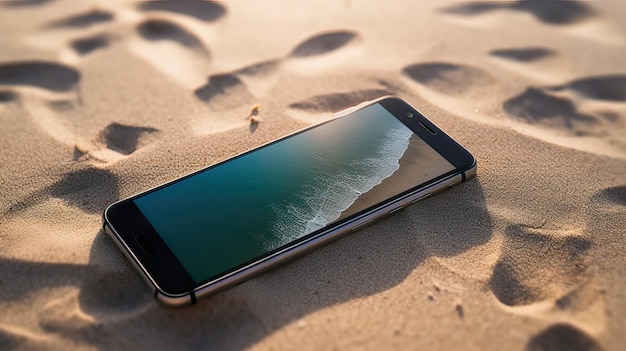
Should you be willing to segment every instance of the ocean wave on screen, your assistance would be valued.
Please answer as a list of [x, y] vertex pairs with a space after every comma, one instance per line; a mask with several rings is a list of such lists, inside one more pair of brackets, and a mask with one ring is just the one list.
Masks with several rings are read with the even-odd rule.
[[[321, 228], [338, 219], [342, 212], [349, 208], [359, 196], [369, 191], [400, 168], [399, 161], [407, 149], [412, 132], [402, 124], [398, 124], [386, 132], [375, 151], [368, 154], [364, 154], [362, 158], [352, 160], [341, 172], [332, 173], [326, 172], [320, 172], [302, 187], [300, 192], [296, 195], [297, 201], [292, 201], [285, 207], [272, 206], [278, 220], [274, 225], [274, 240], [264, 242], [270, 250], [279, 247]], [[328, 168], [330, 162], [319, 156], [313, 158], [315, 169], [323, 170]]]

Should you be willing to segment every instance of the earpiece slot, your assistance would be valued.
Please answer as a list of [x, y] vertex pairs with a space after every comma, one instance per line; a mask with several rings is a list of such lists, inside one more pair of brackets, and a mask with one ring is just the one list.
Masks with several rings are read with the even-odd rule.
[[437, 134], [436, 131], [435, 131], [428, 126], [422, 122], [419, 122], [420, 125], [427, 130], [433, 135], [436, 135]]

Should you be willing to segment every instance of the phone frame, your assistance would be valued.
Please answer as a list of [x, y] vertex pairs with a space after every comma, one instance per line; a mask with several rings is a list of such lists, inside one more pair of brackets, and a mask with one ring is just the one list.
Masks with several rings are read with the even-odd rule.
[[[153, 290], [155, 298], [161, 303], [172, 306], [195, 304], [198, 298], [215, 294], [287, 261], [300, 256], [338, 239], [367, 225], [429, 196], [463, 182], [475, 175], [477, 166], [475, 158], [457, 142], [445, 133], [412, 106], [397, 96], [383, 96], [336, 113], [333, 119], [310, 126], [179, 178], [109, 205], [103, 213], [103, 229], [110, 236], [126, 257]], [[135, 217], [133, 199], [193, 176], [229, 161], [307, 131], [376, 103], [380, 104], [450, 162], [456, 169], [415, 187], [349, 217], [331, 226], [309, 234], [259, 258], [209, 281], [198, 284], [194, 282], [180, 263], [138, 209], [140, 216], [144, 218], [145, 224], [139, 217]], [[137, 232], [150, 233], [150, 241], [155, 244], [157, 253], [146, 251], [139, 241]], [[123, 218], [130, 215], [136, 219]]]

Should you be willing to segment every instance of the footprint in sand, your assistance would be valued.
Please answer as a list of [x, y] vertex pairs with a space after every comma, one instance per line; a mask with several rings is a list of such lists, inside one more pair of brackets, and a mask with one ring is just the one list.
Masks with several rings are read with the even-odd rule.
[[121, 316], [133, 314], [140, 310], [154, 306], [154, 299], [150, 294], [146, 294], [146, 288], [145, 284], [133, 270], [116, 271], [98, 270], [84, 281], [80, 289], [79, 299], [80, 305], [83, 311], [102, 320], [107, 317], [118, 318]]
[[[17, 99], [27, 102], [24, 107], [32, 117], [33, 122], [47, 134], [56, 140], [67, 145], [71, 145], [77, 141], [73, 133], [69, 121], [59, 118], [54, 111], [60, 100], [65, 103], [79, 99], [78, 94], [78, 89], [81, 76], [79, 72], [71, 67], [52, 62], [42, 61], [29, 61], [25, 62], [12, 62], [0, 64], [0, 85], [10, 86], [13, 90], [2, 91], [0, 100], [12, 101]], [[40, 89], [36, 94], [22, 94], [18, 96], [16, 91], [22, 87], [34, 87]]]
[[[349, 56], [349, 50], [344, 51], [344, 48], [348, 48], [360, 40], [360, 36], [354, 32], [346, 30], [335, 30], [321, 33], [306, 39], [295, 47], [285, 58], [279, 58], [252, 64], [236, 70], [231, 73], [241, 78], [248, 86], [251, 91], [261, 93], [268, 91], [277, 80], [273, 73], [283, 65], [300, 74], [304, 72], [311, 72], [311, 69], [325, 69]], [[306, 65], [307, 69], [299, 69], [300, 65]]]
[[80, 80], [80, 73], [73, 68], [56, 63], [45, 61], [22, 61], [20, 62], [12, 62], [0, 64], [0, 85], [31, 86], [49, 90], [55, 92], [65, 92], [73, 90], [77, 87]]
[[130, 126], [117, 123], [111, 123], [101, 131], [93, 142], [78, 141], [75, 145], [74, 150], [74, 160], [82, 161], [87, 160], [96, 165], [99, 163], [111, 163], [122, 159], [130, 155], [140, 149], [155, 141], [157, 134], [160, 130], [150, 127]]
[[570, 33], [582, 36], [595, 41], [611, 44], [623, 44], [623, 36], [613, 23], [609, 22], [590, 7], [582, 2], [551, 0], [524, 0], [516, 2], [471, 2], [442, 9], [442, 12], [460, 19], [470, 19], [496, 11], [506, 11], [527, 13], [533, 16], [543, 24], [560, 27]]
[[[192, 17], [205, 21], [214, 21], [225, 13], [224, 7], [218, 4], [201, 1], [195, 2], [150, 1], [141, 3], [136, 6], [140, 11], [152, 14], [150, 18], [140, 21], [136, 26], [137, 36], [129, 40], [128, 45], [132, 52], [179, 83], [189, 87], [194, 87], [201, 83], [201, 77], [206, 75], [209, 70], [210, 58], [210, 52], [198, 35], [194, 34], [193, 27], [197, 30], [199, 26], [193, 26], [178, 18], [170, 19], [168, 15], [174, 13]], [[71, 63], [77, 62], [87, 54], [109, 46], [118, 38], [108, 32], [102, 32], [84, 37], [74, 38], [69, 41], [69, 47], [60, 53], [60, 57], [64, 62]], [[88, 12], [75, 15], [50, 23], [47, 28], [70, 29], [83, 29], [99, 24], [113, 21], [116, 17], [112, 12], [95, 9]], [[71, 34], [47, 38], [45, 32], [36, 37], [32, 38], [31, 42], [42, 47], [50, 47], [50, 41], [56, 47], [62, 44], [58, 42], [59, 38], [66, 37]]]
[[489, 282], [489, 286], [495, 297], [504, 305], [513, 307], [524, 306], [544, 302], [551, 309], [572, 311], [583, 310], [594, 304], [600, 291], [594, 284], [594, 273], [588, 262], [587, 253], [592, 246], [592, 242], [579, 234], [530, 228], [522, 226], [515, 225], [507, 228], [505, 232], [503, 255], [498, 261]]
[[626, 186], [619, 186], [615, 187], [612, 187], [604, 190], [597, 195], [596, 194], [596, 199], [604, 199], [609, 201], [610, 203], [622, 206], [626, 206]]
[[543, 81], [551, 83], [559, 80], [568, 75], [569, 65], [568, 61], [564, 58], [559, 56], [555, 51], [548, 48], [532, 47], [506, 48], [490, 50], [489, 54], [497, 63], [509, 69], [517, 72], [523, 75], [531, 77], [539, 81]]
[[[67, 97], [61, 98], [45, 96], [39, 97], [31, 95], [20, 97], [26, 102], [24, 106], [31, 116], [34, 123], [45, 133], [60, 143], [74, 148], [72, 157], [76, 161], [85, 161], [95, 166], [110, 164], [122, 159], [153, 142], [159, 130], [150, 127], [126, 125], [115, 123], [111, 123], [98, 133], [96, 137], [77, 135], [75, 126], [70, 119], [64, 118], [62, 114], [77, 107], [76, 97]], [[44, 76], [40, 76], [45, 81], [50, 80]]]
[[89, 37], [76, 39], [71, 41], [70, 44], [71, 48], [78, 54], [82, 56], [90, 53], [96, 50], [108, 47], [111, 43], [111, 36], [104, 34], [99, 34]]
[[[343, 61], [346, 57], [344, 49], [360, 39], [359, 34], [345, 30], [338, 30], [318, 34], [305, 40], [299, 44], [284, 58], [273, 59], [253, 64], [225, 73], [211, 75], [207, 83], [197, 88], [194, 92], [196, 97], [206, 103], [212, 110], [222, 112], [229, 110], [235, 117], [228, 121], [223, 118], [221, 122], [212, 120], [197, 121], [191, 126], [197, 134], [211, 133], [245, 125], [246, 120], [239, 117], [256, 102], [256, 97], [271, 89], [278, 79], [276, 72], [281, 67], [293, 68], [295, 72], [311, 72], [311, 64], [320, 69], [331, 67], [335, 59]], [[325, 98], [319, 97], [309, 106], [295, 106], [296, 114], [302, 115], [298, 111], [311, 111], [310, 106], [321, 103], [320, 109], [332, 105], [336, 107], [349, 106], [357, 102], [343, 96], [334, 99], [330, 96]], [[366, 95], [370, 98], [384, 94], [362, 94], [358, 92], [355, 96], [359, 102], [363, 101], [360, 96]], [[297, 67], [302, 64], [307, 66], [307, 70], [302, 70]], [[298, 119], [311, 123], [305, 115]], [[212, 127], [211, 124], [220, 124]]]
[[215, 2], [201, 1], [145, 1], [138, 5], [139, 9], [146, 12], [161, 11], [177, 13], [196, 18], [203, 21], [214, 21], [220, 18], [226, 13], [226, 9], [220, 4]]
[[525, 351], [549, 351], [553, 350], [582, 351], [602, 351], [603, 349], [599, 343], [592, 337], [576, 327], [569, 324], [560, 323], [552, 326], [533, 337], [527, 345]]
[[[26, 37], [25, 41], [34, 46], [48, 50], [56, 50], [60, 47], [64, 48], [59, 53], [59, 58], [64, 62], [70, 64], [78, 62], [82, 56], [95, 50], [101, 48], [108, 46], [112, 37], [106, 33], [95, 34], [93, 29], [98, 30], [103, 26], [112, 23], [115, 19], [114, 13], [100, 9], [95, 8], [89, 11], [76, 14], [50, 22], [39, 31], [30, 36]], [[81, 37], [76, 37], [76, 35], [81, 35]]]
[[514, 10], [525, 11], [531, 14], [544, 23], [555, 25], [564, 25], [571, 24], [586, 20], [596, 16], [595, 11], [585, 4], [580, 2], [567, 2], [556, 0], [526, 0], [510, 4], [510, 8]]
[[598, 121], [593, 117], [579, 112], [572, 101], [566, 98], [551, 95], [546, 90], [538, 88], [527, 88], [525, 92], [506, 101], [503, 106], [504, 109], [509, 115], [522, 120], [531, 124], [540, 124], [547, 127], [557, 129], [564, 129], [575, 135], [584, 135], [590, 133], [591, 129]]
[[485, 115], [494, 115], [496, 107], [500, 102], [496, 92], [500, 90], [497, 86], [501, 83], [489, 73], [477, 67], [458, 63], [442, 62], [414, 63], [405, 67], [402, 72], [409, 85], [428, 100], [447, 110], [462, 116], [470, 117], [483, 123], [492, 123], [492, 119], [484, 119]]
[[560, 86], [551, 87], [550, 89], [554, 91], [560, 91], [568, 89], [577, 93], [584, 97], [591, 99], [618, 102], [626, 102], [626, 75], [607, 75], [605, 76], [597, 76], [578, 79]]
[[160, 19], [149, 19], [139, 24], [137, 28], [140, 35], [145, 39], [151, 41], [172, 41], [190, 49], [196, 49], [208, 52], [204, 47], [201, 41], [196, 36], [177, 24], [168, 20]]
[[221, 4], [215, 2], [199, 1], [147, 1], [136, 5], [139, 10], [146, 13], [153, 13], [152, 17], [138, 24], [137, 28], [140, 38], [133, 41], [130, 45], [131, 50], [136, 54], [183, 85], [192, 88], [199, 86], [210, 70], [210, 51], [201, 38], [206, 36], [194, 34], [199, 27], [183, 20], [185, 18], [168, 18], [170, 14], [181, 15], [207, 23], [218, 20], [226, 14], [226, 8]]
[[[0, 289], [0, 298], [3, 303], [21, 299], [42, 289], [45, 290], [57, 287], [80, 287], [78, 296], [72, 292], [61, 295], [53, 293], [45, 305], [41, 306], [39, 323], [44, 330], [67, 331], [67, 329], [96, 327], [94, 317], [100, 320], [113, 317], [127, 316], [154, 305], [154, 298], [147, 294], [145, 284], [135, 272], [127, 269], [122, 255], [111, 257], [110, 253], [115, 251], [114, 245], [102, 232], [96, 237], [96, 241], [102, 241], [100, 247], [108, 249], [107, 253], [97, 261], [90, 258], [90, 264], [81, 264], [42, 262], [37, 262], [15, 259], [0, 258], [0, 264], [3, 268], [3, 280], [13, 282], [12, 289]], [[13, 325], [7, 330], [6, 326], [0, 324], [0, 345], [6, 345], [7, 341], [21, 345], [23, 341], [19, 332]], [[42, 275], [33, 275], [28, 272], [38, 271]], [[67, 325], [68, 318], [74, 321], [71, 326]]]
[[206, 84], [195, 90], [196, 97], [201, 100], [210, 104], [211, 108], [218, 111], [228, 110], [238, 106], [250, 104], [254, 102], [254, 98], [245, 85], [235, 74], [218, 74], [210, 76]]
[[[318, 72], [319, 69], [326, 69], [350, 57], [350, 48], [355, 46], [361, 39], [358, 33], [347, 30], [337, 30], [320, 33], [308, 38], [296, 46], [285, 58], [281, 58], [265, 61], [247, 66], [237, 70], [233, 74], [241, 75], [246, 78], [257, 78], [253, 83], [256, 85], [259, 79], [267, 80], [272, 73], [284, 64], [298, 74], [307, 74], [312, 69]], [[307, 69], [300, 69], [301, 65], [305, 65]]]
[[137, 30], [139, 37], [129, 44], [132, 52], [145, 60], [157, 69], [165, 73], [179, 83], [190, 88], [200, 85], [204, 76], [210, 71], [210, 52], [199, 37], [192, 33], [190, 29], [167, 19], [155, 18], [138, 23]]
[[118, 179], [113, 173], [107, 170], [95, 168], [88, 168], [81, 170], [72, 172], [64, 175], [62, 179], [43, 192], [48, 193], [53, 197], [60, 199], [72, 206], [75, 206], [88, 213], [99, 213], [106, 205], [111, 203], [119, 198]]
[[[29, 113], [34, 123], [45, 133], [62, 144], [73, 145], [79, 141], [73, 132], [73, 127], [69, 121], [58, 116], [55, 110], [71, 107], [79, 99], [78, 90], [81, 76], [78, 70], [71, 67], [52, 62], [42, 61], [28, 61], [26, 62], [12, 62], [0, 64], [0, 85], [10, 86], [12, 90], [2, 91], [0, 100], [12, 101], [17, 100], [26, 102], [23, 106]], [[40, 89], [29, 94], [18, 94], [20, 87], [34, 87]]]
[[232, 72], [232, 74], [237, 76], [246, 86], [252, 95], [257, 96], [263, 96], [274, 87], [279, 80], [279, 76], [276, 71], [279, 69], [282, 63], [282, 59], [273, 59], [256, 63], [243, 67]]
[[[79, 264], [40, 262], [36, 262], [0, 257], [0, 266], [3, 267], [3, 283], [11, 283], [4, 286], [0, 285], [0, 300], [4, 302], [22, 299], [37, 290], [52, 287], [75, 284], [78, 283], [93, 273], [95, 267], [86, 265]], [[29, 274], [33, 272], [38, 272], [37, 275]], [[6, 288], [6, 286], [11, 286], [11, 288]], [[2, 341], [0, 337], [0, 346]]]
[[58, 199], [69, 205], [77, 208], [87, 213], [94, 214], [101, 213], [102, 209], [106, 206], [119, 198], [119, 190], [118, 179], [111, 171], [98, 168], [91, 167], [80, 170], [71, 172], [65, 175], [57, 182], [45, 188], [35, 192], [3, 211], [3, 215], [8, 216], [13, 216], [17, 213], [49, 199], [50, 197]]
[[546, 0], [542, 1], [532, 0], [524, 0], [517, 2], [470, 2], [446, 8], [442, 10], [445, 13], [462, 16], [473, 16], [482, 14], [497, 10], [502, 10], [523, 11], [531, 14], [544, 23], [554, 25], [564, 25], [573, 24], [590, 18], [595, 16], [595, 12], [585, 4], [577, 2], [568, 2], [553, 0]]
[[128, 126], [116, 123], [112, 123], [105, 128], [100, 134], [100, 137], [103, 143], [110, 149], [118, 152], [124, 155], [129, 155], [136, 151], [139, 148], [147, 144], [147, 140], [158, 130], [154, 128], [144, 127]]
[[97, 34], [73, 39], [69, 42], [69, 47], [62, 50], [59, 54], [60, 61], [70, 64], [75, 64], [88, 55], [111, 46], [115, 39], [115, 37], [106, 33]]
[[244, 126], [251, 123], [245, 117], [249, 115], [251, 107], [257, 102], [255, 96], [250, 92], [246, 83], [236, 74], [224, 73], [210, 76], [207, 83], [201, 86], [194, 91], [195, 97], [206, 103], [209, 109], [220, 114], [210, 114], [204, 118], [192, 121], [191, 126], [195, 135], [204, 135], [217, 133]]
[[[138, 35], [128, 43], [131, 51], [178, 82], [190, 87], [196, 86], [202, 82], [201, 77], [207, 74], [210, 61], [210, 53], [208, 49], [194, 32], [188, 24], [183, 25], [182, 21], [168, 19], [168, 13], [175, 13], [193, 17], [205, 21], [212, 21], [222, 16], [226, 11], [221, 5], [202, 1], [182, 4], [178, 2], [168, 1], [141, 2], [137, 7], [142, 12], [153, 13], [152, 18], [146, 19], [137, 24], [136, 29]], [[98, 9], [75, 15], [52, 22], [47, 27], [65, 31], [66, 35], [49, 35], [44, 31], [27, 40], [37, 46], [53, 49], [68, 42], [59, 42], [60, 38], [64, 41], [73, 33], [67, 30], [86, 29], [96, 25], [112, 22], [116, 18], [114, 13]], [[71, 63], [77, 62], [87, 54], [109, 46], [117, 39], [114, 35], [106, 32], [75, 38], [69, 40], [69, 47], [60, 53], [60, 57], [64, 62]]]
[[[349, 48], [361, 40], [360, 34], [347, 30], [336, 30], [334, 31], [322, 32], [306, 39], [295, 47], [285, 58], [280, 58], [253, 64], [237, 70], [233, 73], [250, 76], [267, 74], [277, 69], [282, 63], [287, 63], [287, 67], [292, 65], [296, 65], [295, 72], [302, 73], [309, 70], [312, 66], [320, 68], [327, 68], [340, 61], [342, 62], [349, 57], [350, 52]], [[307, 70], [300, 70], [298, 65], [307, 65]]]
[[155, 141], [159, 131], [155, 128], [120, 124], [114, 122], [102, 129], [95, 138], [90, 136], [83, 136], [76, 134], [74, 126], [70, 119], [63, 118], [63, 113], [77, 107], [73, 99], [54, 99], [48, 100], [31, 96], [21, 98], [28, 102], [23, 105], [32, 117], [34, 123], [44, 132], [57, 141], [73, 148], [73, 159], [77, 161], [86, 162], [94, 166], [107, 165], [125, 158], [140, 149]]
[[291, 57], [299, 58], [304, 57], [310, 57], [328, 53], [336, 50], [358, 39], [359, 36], [354, 32], [350, 31], [334, 31], [332, 32], [324, 33], [316, 35], [306, 40], [302, 43], [295, 47], [289, 55]]
[[412, 80], [429, 89], [444, 95], [470, 97], [484, 94], [496, 82], [490, 75], [481, 69], [466, 65], [443, 62], [434, 62], [432, 63], [421, 63], [408, 66], [403, 69], [403, 73]]
[[10, 0], [8, 1], [3, 1], [0, 5], [1, 6], [9, 7], [14, 8], [25, 7], [42, 5], [50, 2], [54, 0]]
[[514, 61], [521, 62], [533, 62], [555, 55], [554, 51], [550, 49], [541, 47], [525, 47], [523, 48], [518, 48], [496, 49], [489, 52], [490, 55], [503, 58]]
[[[530, 87], [520, 94], [505, 101], [503, 107], [506, 114], [516, 120], [521, 121], [534, 128], [537, 135], [543, 135], [550, 141], [592, 152], [598, 152], [612, 156], [623, 157], [626, 150], [626, 144], [623, 139], [623, 134], [626, 128], [626, 75], [605, 75], [578, 79], [561, 85], [542, 87]], [[587, 139], [588, 143], [582, 143], [577, 139], [569, 140], [561, 137], [590, 137], [594, 139]]]
[[288, 55], [288, 63], [287, 67], [301, 74], [305, 72], [309, 74], [314, 74], [319, 70], [326, 69], [335, 65], [345, 63], [356, 52], [354, 51], [360, 47], [356, 44], [362, 40], [361, 36], [356, 32], [347, 30], [337, 30], [335, 31], [323, 32], [306, 39], [295, 47]]
[[245, 76], [252, 76], [250, 77], [259, 76], [264, 76], [273, 73], [279, 66], [282, 60], [278, 59], [275, 59], [252, 64], [236, 70], [233, 74]]
[[96, 24], [108, 22], [114, 20], [114, 15], [110, 12], [98, 9], [94, 9], [85, 13], [74, 15], [67, 18], [61, 19], [53, 22], [48, 25], [48, 27], [57, 28], [72, 28], [76, 29], [89, 27]]

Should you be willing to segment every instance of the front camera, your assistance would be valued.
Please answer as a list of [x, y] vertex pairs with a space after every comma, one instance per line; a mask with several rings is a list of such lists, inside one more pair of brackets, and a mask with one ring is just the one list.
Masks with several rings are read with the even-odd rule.
[[407, 119], [408, 118], [412, 118], [413, 117], [413, 113], [409, 112], [407, 113], [406, 114]]

